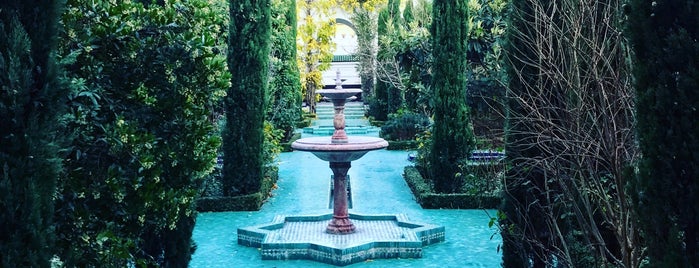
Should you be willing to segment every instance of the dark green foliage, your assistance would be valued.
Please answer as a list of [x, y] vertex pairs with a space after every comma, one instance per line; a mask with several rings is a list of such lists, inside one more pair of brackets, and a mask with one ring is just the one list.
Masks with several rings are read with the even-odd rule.
[[414, 5], [412, 0], [408, 1], [407, 0], [403, 11], [403, 18], [405, 25], [411, 26], [409, 25], [414, 21], [413, 6]]
[[61, 151], [65, 137], [61, 136], [59, 119], [65, 108], [65, 91], [58, 82], [54, 56], [57, 20], [60, 7], [59, 1], [48, 0], [40, 1], [19, 1], [10, 0], [0, 2], [0, 267], [50, 267], [49, 261], [53, 255], [54, 235], [52, 231], [53, 195], [62, 168], [60, 163]]
[[[274, 190], [276, 182], [278, 178], [278, 167], [267, 167], [265, 170], [265, 177], [262, 182], [261, 189], [259, 192], [251, 194], [230, 197], [220, 195], [220, 189], [208, 189], [209, 191], [208, 196], [202, 197], [197, 200], [197, 210], [203, 212], [214, 211], [212, 212], [227, 211], [256, 211], [260, 209], [262, 205], [271, 195], [271, 191]], [[216, 188], [220, 185], [217, 185], [209, 188]]]
[[[368, 99], [369, 108], [368, 115], [379, 121], [384, 121], [388, 119], [389, 110], [388, 107], [388, 96], [391, 85], [383, 81], [378, 80], [372, 94]], [[379, 11], [377, 26], [377, 33], [379, 39], [388, 34], [387, 24], [391, 19], [389, 9], [385, 8]], [[385, 48], [379, 47], [379, 55], [382, 55], [381, 50]]]
[[272, 7], [272, 36], [271, 45], [272, 51], [270, 60], [271, 70], [269, 85], [269, 107], [267, 113], [267, 117], [274, 127], [283, 131], [283, 140], [288, 141], [293, 134], [297, 122], [301, 120], [301, 109], [302, 95], [298, 68], [296, 58], [296, 4], [295, 0], [274, 0]]
[[401, 140], [403, 141], [398, 140], [392, 141], [393, 140], [388, 140], [388, 144], [389, 144], [386, 150], [416, 150], [418, 147], [418, 142], [414, 140]]
[[495, 209], [500, 203], [500, 197], [496, 195], [490, 195], [467, 193], [454, 193], [450, 194], [434, 193], [430, 184], [426, 181], [417, 168], [408, 165], [404, 170], [403, 176], [421, 207], [427, 209]]
[[230, 196], [251, 194], [259, 191], [263, 175], [263, 152], [264, 135], [263, 131], [266, 111], [268, 73], [271, 30], [271, 20], [270, 16], [271, 2], [267, 0], [258, 1], [250, 0], [230, 0], [230, 16], [228, 62], [229, 69], [232, 75], [232, 82], [225, 101], [225, 106], [227, 122], [223, 137], [224, 166], [223, 171], [223, 195]]
[[432, 89], [434, 90], [434, 122], [432, 136], [433, 140], [429, 170], [430, 179], [434, 181], [435, 190], [440, 193], [453, 193], [457, 191], [462, 183], [457, 175], [459, 160], [467, 158], [475, 145], [475, 140], [471, 129], [468, 108], [466, 104], [466, 75], [467, 70], [466, 47], [466, 41], [468, 34], [468, 14], [467, 1], [460, 0], [454, 1], [445, 1], [439, 0], [434, 2], [433, 10], [434, 16], [432, 27], [434, 64], [433, 69]]
[[429, 118], [425, 115], [407, 111], [400, 113], [391, 115], [389, 119], [381, 128], [381, 137], [388, 140], [398, 140], [402, 141], [407, 140], [414, 140], [417, 134], [425, 131], [429, 128], [431, 123]]
[[634, 200], [648, 251], [649, 267], [695, 267], [699, 261], [699, 211], [696, 204], [699, 204], [699, 134], [699, 95], [696, 90], [699, 83], [699, 15], [699, 3], [691, 1], [645, 1], [630, 0], [628, 32], [635, 57], [633, 72], [637, 97], [636, 107], [638, 119], [637, 129], [639, 145], [643, 156], [639, 166], [637, 177], [632, 181]]
[[90, 1], [70, 0], [62, 20], [66, 28], [62, 35], [60, 52], [71, 82], [69, 124], [73, 137], [69, 155], [65, 160], [66, 170], [58, 198], [56, 212], [58, 240], [57, 255], [67, 267], [125, 267], [131, 264], [138, 266], [187, 267], [193, 249], [191, 235], [196, 215], [195, 204], [203, 179], [213, 168], [220, 141], [213, 124], [214, 111], [230, 82], [221, 48], [224, 39], [225, 6], [212, 6], [206, 1], [176, 1], [163, 7], [152, 4], [147, 10], [139, 3], [94, 3]]

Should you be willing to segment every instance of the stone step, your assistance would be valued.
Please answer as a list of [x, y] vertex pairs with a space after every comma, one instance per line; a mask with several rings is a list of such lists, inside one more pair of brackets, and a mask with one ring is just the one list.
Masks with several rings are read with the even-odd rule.
[[[377, 133], [380, 129], [375, 127], [355, 126], [349, 126], [345, 128], [345, 132], [349, 135], [363, 135], [371, 133]], [[334, 127], [307, 127], [303, 129], [303, 133], [308, 134], [331, 136], [334, 132]]]
[[[345, 125], [346, 127], [355, 126], [369, 126], [369, 125], [366, 119], [362, 118], [346, 118], [345, 121]], [[313, 122], [312, 126], [327, 127], [333, 127], [334, 125], [333, 119], [317, 119]]]
[[[346, 120], [353, 119], [365, 119], [365, 116], [362, 114], [345, 114], [345, 118]], [[321, 116], [319, 115], [317, 120], [332, 120], [334, 117], [334, 115], [325, 115]]]

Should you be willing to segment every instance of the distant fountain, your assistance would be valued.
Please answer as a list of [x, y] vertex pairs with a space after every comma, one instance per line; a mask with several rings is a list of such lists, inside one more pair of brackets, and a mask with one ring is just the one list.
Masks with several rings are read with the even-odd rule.
[[[422, 247], [428, 245], [444, 241], [444, 227], [440, 226], [410, 222], [405, 215], [370, 215], [348, 214], [347, 175], [353, 161], [359, 159], [370, 151], [387, 148], [388, 144], [385, 140], [377, 137], [351, 136], [346, 135], [344, 110], [347, 99], [362, 92], [361, 89], [343, 89], [338, 70], [335, 89], [319, 90], [318, 93], [332, 101], [334, 107], [333, 136], [303, 138], [294, 142], [291, 147], [296, 150], [310, 152], [320, 159], [328, 162], [333, 174], [333, 214], [316, 216], [279, 216], [270, 224], [242, 228], [238, 228], [238, 244], [261, 248], [262, 258], [282, 260], [289, 259], [310, 259], [336, 265], [345, 265], [376, 258], [422, 258]], [[314, 229], [315, 223], [328, 222], [324, 232]], [[360, 221], [363, 229], [360, 233], [352, 220]], [[297, 239], [289, 241], [287, 237]]]

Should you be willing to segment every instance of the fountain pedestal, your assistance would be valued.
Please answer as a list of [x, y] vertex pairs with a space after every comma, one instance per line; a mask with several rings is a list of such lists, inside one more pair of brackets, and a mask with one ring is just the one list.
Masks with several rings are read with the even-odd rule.
[[348, 200], [346, 188], [346, 179], [348, 170], [351, 166], [351, 162], [330, 162], [330, 167], [334, 174], [333, 178], [334, 182], [333, 185], [334, 189], [333, 204], [333, 217], [326, 229], [326, 233], [337, 234], [346, 234], [353, 233], [356, 228], [349, 218], [348, 207]]

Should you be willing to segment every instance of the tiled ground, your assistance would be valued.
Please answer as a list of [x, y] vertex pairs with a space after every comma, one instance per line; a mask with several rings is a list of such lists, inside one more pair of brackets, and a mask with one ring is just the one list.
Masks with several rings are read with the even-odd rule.
[[272, 237], [274, 241], [282, 242], [289, 241], [305, 242], [326, 245], [331, 245], [339, 248], [343, 248], [373, 241], [393, 241], [406, 240], [405, 236], [406, 232], [410, 231], [410, 228], [402, 227], [398, 226], [396, 221], [382, 220], [371, 221], [359, 220], [352, 220], [356, 228], [355, 233], [347, 235], [335, 235], [326, 233], [325, 229], [329, 221], [313, 221], [305, 222], [301, 221], [293, 222], [287, 222], [283, 228], [273, 231]]

